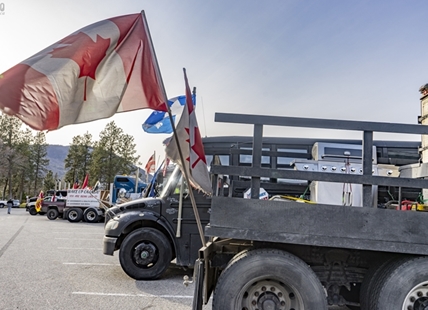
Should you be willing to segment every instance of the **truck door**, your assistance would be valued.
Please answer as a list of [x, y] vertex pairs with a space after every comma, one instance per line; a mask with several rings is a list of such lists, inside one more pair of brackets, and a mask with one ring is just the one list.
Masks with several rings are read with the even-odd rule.
[[[197, 257], [198, 251], [202, 245], [193, 209], [189, 195], [189, 189], [186, 183], [180, 177], [180, 180], [175, 187], [174, 191], [166, 199], [167, 202], [164, 206], [162, 212], [172, 226], [175, 233], [175, 237], [177, 248], [177, 264], [185, 266], [192, 266]], [[196, 190], [193, 190], [193, 192], [203, 228], [209, 223], [209, 214], [211, 198]], [[181, 212], [180, 209], [180, 195], [182, 198]]]

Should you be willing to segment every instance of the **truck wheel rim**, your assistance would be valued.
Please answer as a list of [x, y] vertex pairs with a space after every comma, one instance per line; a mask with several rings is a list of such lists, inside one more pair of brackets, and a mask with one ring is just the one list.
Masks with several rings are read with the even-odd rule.
[[75, 220], [77, 217], [77, 212], [73, 211], [69, 211], [69, 218], [73, 220]]
[[417, 285], [413, 288], [410, 291], [407, 295], [403, 304], [402, 310], [428, 310], [428, 280]]
[[133, 252], [134, 252], [132, 256], [136, 265], [140, 267], [149, 268], [153, 266], [156, 262], [158, 257], [157, 250], [157, 249], [152, 243], [148, 242], [142, 242], [135, 247]]
[[95, 212], [93, 211], [91, 211], [87, 213], [87, 218], [90, 220], [94, 220], [96, 216], [95, 217]]
[[303, 309], [303, 303], [299, 293], [292, 289], [292, 288], [281, 282], [273, 279], [260, 279], [262, 280], [253, 281], [244, 288], [241, 295], [242, 300], [241, 309], [255, 310], [274, 309], [282, 310], [289, 309]]

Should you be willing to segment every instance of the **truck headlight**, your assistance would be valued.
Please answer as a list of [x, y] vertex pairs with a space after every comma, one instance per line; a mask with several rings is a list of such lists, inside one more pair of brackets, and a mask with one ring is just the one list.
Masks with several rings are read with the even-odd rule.
[[106, 225], [105, 230], [114, 230], [118, 227], [119, 223], [119, 222], [114, 220], [115, 219], [110, 220]]

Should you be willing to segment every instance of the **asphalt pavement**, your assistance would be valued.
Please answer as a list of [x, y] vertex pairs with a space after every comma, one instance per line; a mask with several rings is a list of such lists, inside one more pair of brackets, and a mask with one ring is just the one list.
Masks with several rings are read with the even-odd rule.
[[[12, 209], [11, 215], [7, 214], [7, 208], [0, 208], [0, 291], [2, 295], [0, 299], [0, 310], [23, 309], [27, 310], [38, 309], [65, 309], [70, 310], [119, 309], [123, 310], [132, 309], [191, 310], [194, 285], [186, 287], [182, 284], [184, 275], [192, 277], [192, 270], [185, 271], [172, 265], [161, 279], [154, 281], [137, 281], [127, 276], [121, 269], [117, 253], [113, 256], [107, 256], [102, 254], [103, 223], [92, 224], [88, 223], [73, 223], [60, 219], [51, 221], [40, 215], [32, 216], [22, 208]], [[203, 309], [211, 309], [211, 301]], [[336, 307], [331, 309], [345, 309]]]
[[[103, 223], [94, 224], [84, 223], [73, 223], [60, 219], [49, 221], [46, 216], [31, 216], [22, 208], [12, 210], [11, 214], [7, 215], [7, 207], [0, 210], [0, 291], [2, 295], [0, 299], [0, 310], [17, 309], [145, 309], [162, 309], [187, 310], [191, 309], [194, 285], [186, 287], [182, 284], [184, 275], [192, 276], [192, 271], [185, 271], [174, 267], [170, 268], [162, 279], [154, 281], [137, 281], [127, 276], [120, 267], [118, 256], [107, 256], [102, 254]], [[209, 303], [204, 309], [212, 309]]]

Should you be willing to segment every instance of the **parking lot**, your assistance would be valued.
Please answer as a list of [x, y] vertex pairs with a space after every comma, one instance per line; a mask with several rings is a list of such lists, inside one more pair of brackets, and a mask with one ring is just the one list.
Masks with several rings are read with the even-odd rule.
[[[71, 223], [61, 219], [50, 221], [44, 216], [31, 216], [23, 209], [13, 209], [9, 216], [6, 208], [0, 210], [0, 225], [1, 229], [0, 246], [0, 290], [2, 294], [0, 301], [0, 309], [129, 309], [191, 309], [194, 285], [186, 287], [182, 284], [184, 275], [192, 276], [192, 271], [186, 271], [171, 267], [160, 281], [136, 281], [126, 275], [120, 267], [118, 256], [106, 256], [102, 254], [103, 224]], [[209, 304], [203, 309], [212, 309]]]
[[[0, 208], [0, 290], [2, 294], [0, 301], [0, 310], [21, 309], [104, 309], [162, 309], [187, 310], [191, 309], [194, 287], [191, 283], [187, 288], [182, 284], [184, 275], [192, 276], [192, 271], [179, 269], [172, 264], [162, 279], [154, 281], [137, 281], [127, 276], [120, 267], [118, 256], [107, 256], [102, 254], [103, 224], [73, 223], [60, 219], [49, 221], [46, 216], [31, 216], [23, 208], [13, 209], [9, 216], [6, 208]], [[329, 307], [330, 310], [345, 310], [347, 307]], [[211, 309], [211, 301], [203, 309]]]

